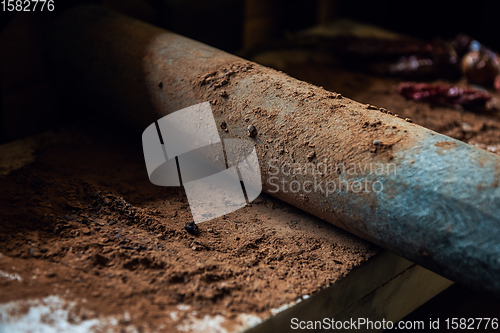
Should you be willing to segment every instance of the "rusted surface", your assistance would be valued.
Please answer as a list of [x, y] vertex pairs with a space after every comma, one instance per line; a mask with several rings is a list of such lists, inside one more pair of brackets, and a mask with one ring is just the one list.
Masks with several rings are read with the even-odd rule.
[[[413, 124], [374, 106], [362, 104], [283, 74], [172, 33], [93, 7], [74, 9], [61, 18], [52, 36], [49, 57], [60, 74], [59, 81], [77, 101], [85, 101], [102, 107], [141, 130], [155, 120], [167, 114], [204, 101], [211, 101], [216, 122], [225, 126], [219, 130], [221, 137], [251, 140], [256, 146], [262, 173], [263, 190], [274, 196], [450, 278], [476, 288], [499, 293], [500, 287], [500, 188], [494, 186], [500, 157]], [[279, 181], [303, 185], [297, 192], [271, 182], [276, 175]], [[384, 185], [380, 191], [352, 188], [357, 183]], [[312, 163], [317, 172], [321, 163], [328, 164], [327, 172], [305, 173], [308, 163]], [[327, 182], [339, 185], [330, 193], [324, 193]], [[255, 126], [256, 135], [248, 136], [248, 126]], [[323, 183], [323, 190], [314, 184]], [[444, 148], [440, 142], [450, 142]], [[379, 166], [383, 172], [373, 171]]]

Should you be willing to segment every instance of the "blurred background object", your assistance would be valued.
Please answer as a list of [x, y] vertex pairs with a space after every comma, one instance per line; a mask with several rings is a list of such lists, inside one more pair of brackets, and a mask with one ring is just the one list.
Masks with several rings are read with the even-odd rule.
[[54, 12], [0, 12], [0, 80], [1, 84], [0, 143], [34, 134], [64, 122], [64, 118], [57, 110], [57, 101], [44, 68], [42, 56], [43, 40], [51, 22], [57, 14], [78, 3], [100, 3], [118, 11], [232, 53], [242, 54], [249, 50], [287, 40], [296, 32], [317, 25], [325, 24], [339, 18], [349, 18], [381, 27], [406, 35], [430, 40], [437, 36], [450, 40], [463, 31], [493, 50], [500, 50], [500, 42], [495, 29], [500, 3], [492, 1], [478, 1], [465, 7], [448, 1], [437, 4], [433, 1], [424, 0], [408, 5], [395, 0], [367, 1], [317, 0], [312, 1], [300, 0], [275, 0], [271, 1], [255, 0], [216, 0], [212, 1], [190, 0], [130, 0], [126, 1], [110, 0], [95, 1], [74, 0], [56, 3]]
[[[193, 0], [131, 0], [127, 1], [111, 0], [94, 1], [74, 0], [63, 2], [55, 1], [55, 12], [0, 12], [0, 144], [36, 134], [49, 129], [57, 128], [68, 121], [73, 110], [65, 110], [62, 96], [57, 96], [50, 82], [50, 74], [45, 70], [43, 57], [44, 39], [54, 18], [65, 9], [81, 3], [99, 3], [123, 13], [229, 52], [243, 55], [252, 54], [256, 50], [290, 45], [299, 32], [317, 26], [324, 26], [334, 21], [346, 18], [373, 25], [406, 36], [429, 40], [437, 37], [450, 41], [463, 32], [493, 51], [500, 51], [500, 41], [496, 30], [500, 1], [479, 1], [459, 5], [455, 2], [448, 1], [440, 2], [426, 0], [410, 3], [393, 0], [367, 1], [327, 0], [215, 0], [211, 1]], [[493, 309], [499, 309], [499, 303], [484, 296], [468, 291], [459, 286], [454, 287], [423, 307], [431, 310], [420, 310], [420, 315], [426, 320], [430, 314], [436, 317], [442, 315], [455, 316], [469, 304], [473, 303], [479, 316]], [[485, 66], [499, 72], [497, 60], [488, 52], [484, 57], [475, 50], [468, 50], [462, 61], [462, 69], [468, 78], [475, 83], [492, 82], [500, 88], [499, 76], [481, 72]], [[453, 313], [445, 312], [445, 304], [456, 305], [461, 302], [460, 308]], [[479, 70], [471, 73], [471, 68]]]

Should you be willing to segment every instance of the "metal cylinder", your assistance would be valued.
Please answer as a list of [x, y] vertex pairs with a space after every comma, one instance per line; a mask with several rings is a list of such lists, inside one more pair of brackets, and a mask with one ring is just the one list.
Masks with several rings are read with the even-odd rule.
[[[500, 157], [493, 154], [403, 120], [371, 105], [365, 105], [200, 43], [138, 21], [95, 7], [78, 7], [62, 15], [56, 23], [48, 44], [48, 57], [61, 87], [76, 101], [103, 108], [142, 131], [153, 121], [170, 113], [195, 104], [210, 101], [216, 122], [228, 130], [219, 129], [221, 137], [251, 140], [255, 144], [261, 169], [263, 190], [270, 194], [450, 279], [480, 290], [500, 294]], [[249, 125], [256, 127], [256, 136], [249, 137], [247, 129]]]

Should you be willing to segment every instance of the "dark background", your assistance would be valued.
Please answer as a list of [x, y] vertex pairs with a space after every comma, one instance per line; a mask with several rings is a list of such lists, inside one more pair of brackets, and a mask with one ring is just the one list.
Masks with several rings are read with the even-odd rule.
[[44, 38], [53, 19], [67, 8], [83, 3], [100, 3], [122, 12], [232, 53], [244, 54], [242, 50], [283, 39], [291, 33], [340, 17], [347, 17], [413, 36], [428, 39], [438, 36], [449, 40], [461, 33], [466, 33], [495, 50], [500, 50], [500, 39], [497, 35], [500, 1], [453, 2], [449, 1], [404, 1], [389, 0], [367, 1], [325, 0], [273, 0], [221, 0], [213, 1], [191, 0], [132, 0], [124, 1], [114, 0], [90, 1], [74, 0], [70, 1], [55, 1], [55, 11], [17, 13], [0, 11], [0, 99], [0, 143], [34, 134], [64, 122], [64, 112], [58, 112], [58, 104], [49, 79], [50, 74], [45, 70], [43, 58]]

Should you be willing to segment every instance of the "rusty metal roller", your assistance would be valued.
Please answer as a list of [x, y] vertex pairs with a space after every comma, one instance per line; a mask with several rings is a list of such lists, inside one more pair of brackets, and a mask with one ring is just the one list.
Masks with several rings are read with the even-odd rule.
[[263, 190], [278, 198], [448, 278], [476, 289], [500, 295], [500, 157], [493, 154], [403, 120], [373, 106], [365, 105], [195, 41], [130, 18], [96, 7], [77, 7], [63, 14], [57, 21], [48, 42], [48, 57], [61, 91], [78, 103], [85, 102], [93, 108], [107, 111], [142, 131], [154, 121], [170, 113], [209, 100], [223, 139], [233, 138], [250, 140], [255, 144], [262, 174]]

